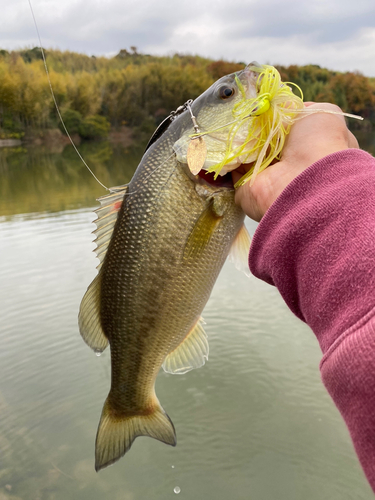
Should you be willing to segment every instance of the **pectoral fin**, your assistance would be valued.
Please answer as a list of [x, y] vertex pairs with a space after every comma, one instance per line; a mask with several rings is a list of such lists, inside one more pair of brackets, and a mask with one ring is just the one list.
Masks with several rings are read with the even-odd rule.
[[234, 264], [237, 269], [244, 272], [248, 276], [250, 276], [250, 272], [249, 268], [248, 259], [251, 241], [251, 238], [244, 224], [237, 235], [233, 243], [228, 257], [230, 261]]
[[208, 358], [209, 348], [207, 336], [203, 328], [203, 319], [199, 317], [199, 319], [187, 336], [179, 346], [167, 356], [162, 366], [167, 373], [176, 374], [183, 374], [193, 369], [203, 366]]
[[188, 258], [196, 258], [203, 252], [210, 240], [221, 218], [215, 210], [214, 203], [214, 199], [211, 199], [207, 206], [199, 217], [187, 241], [184, 251], [184, 256]]

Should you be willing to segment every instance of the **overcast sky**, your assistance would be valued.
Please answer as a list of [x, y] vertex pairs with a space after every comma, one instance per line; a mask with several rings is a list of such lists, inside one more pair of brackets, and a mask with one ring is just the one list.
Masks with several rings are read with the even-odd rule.
[[[236, 61], [276, 64], [318, 64], [327, 68], [342, 71], [357, 70], [368, 76], [375, 76], [375, 0], [165, 0], [31, 0], [44, 47], [81, 52], [91, 55], [114, 55], [121, 49], [136, 46], [140, 52], [162, 55], [178, 52]], [[28, 0], [1, 0], [0, 33], [0, 48], [11, 49], [37, 46], [37, 37]]]

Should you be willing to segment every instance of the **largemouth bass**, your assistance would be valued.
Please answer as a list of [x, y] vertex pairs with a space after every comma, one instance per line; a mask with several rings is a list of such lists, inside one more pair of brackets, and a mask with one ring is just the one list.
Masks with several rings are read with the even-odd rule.
[[231, 249], [235, 260], [247, 259], [250, 240], [244, 225], [244, 213], [234, 202], [234, 190], [230, 174], [216, 179], [203, 170], [197, 175], [192, 174], [186, 159], [188, 146], [198, 126], [201, 131], [217, 130], [205, 138], [206, 149], [202, 162], [205, 169], [223, 158], [227, 137], [224, 125], [233, 121], [233, 108], [246, 91], [250, 98], [256, 94], [253, 74], [248, 69], [221, 78], [189, 106], [170, 119], [165, 131], [159, 131], [144, 155], [130, 183], [113, 189], [111, 194], [100, 199], [102, 207], [97, 210], [97, 254], [100, 260], [98, 274], [89, 287], [82, 301], [79, 316], [80, 333], [87, 344], [97, 352], [103, 351], [109, 343], [111, 352], [111, 387], [103, 408], [96, 439], [96, 471], [115, 462], [128, 451], [137, 436], [150, 436], [172, 446], [176, 444], [175, 430], [172, 422], [161, 406], [155, 393], [155, 381], [161, 366], [169, 373], [183, 373], [203, 365], [208, 356], [208, 341], [202, 325], [201, 314], [220, 271]]

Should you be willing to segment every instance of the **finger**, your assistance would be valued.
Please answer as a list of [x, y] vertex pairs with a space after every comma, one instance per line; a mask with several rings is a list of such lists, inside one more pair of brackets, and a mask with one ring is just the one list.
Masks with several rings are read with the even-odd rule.
[[240, 187], [235, 191], [235, 203], [240, 206], [247, 216], [248, 215], [252, 219], [259, 222], [264, 214], [258, 205], [252, 188], [248, 182]]
[[348, 138], [349, 148], [352, 148], [359, 149], [359, 145], [357, 140], [353, 133], [348, 130]]
[[233, 184], [236, 184], [240, 179], [243, 175], [243, 173], [239, 172], [238, 169], [231, 171], [232, 176], [232, 180]]

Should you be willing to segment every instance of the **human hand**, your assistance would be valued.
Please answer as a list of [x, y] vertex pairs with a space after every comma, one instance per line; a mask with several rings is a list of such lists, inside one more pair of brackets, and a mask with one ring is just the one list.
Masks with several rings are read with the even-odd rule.
[[[316, 113], [302, 118], [293, 125], [282, 152], [280, 161], [268, 167], [257, 176], [252, 186], [248, 182], [236, 190], [235, 201], [250, 218], [259, 222], [267, 210], [290, 182], [312, 164], [329, 154], [349, 148], [359, 148], [356, 137], [347, 129], [344, 116], [324, 113]], [[305, 103], [306, 107], [336, 111], [342, 111], [338, 106], [327, 103], [310, 103]], [[251, 166], [245, 164], [232, 172], [233, 183], [237, 182]]]

